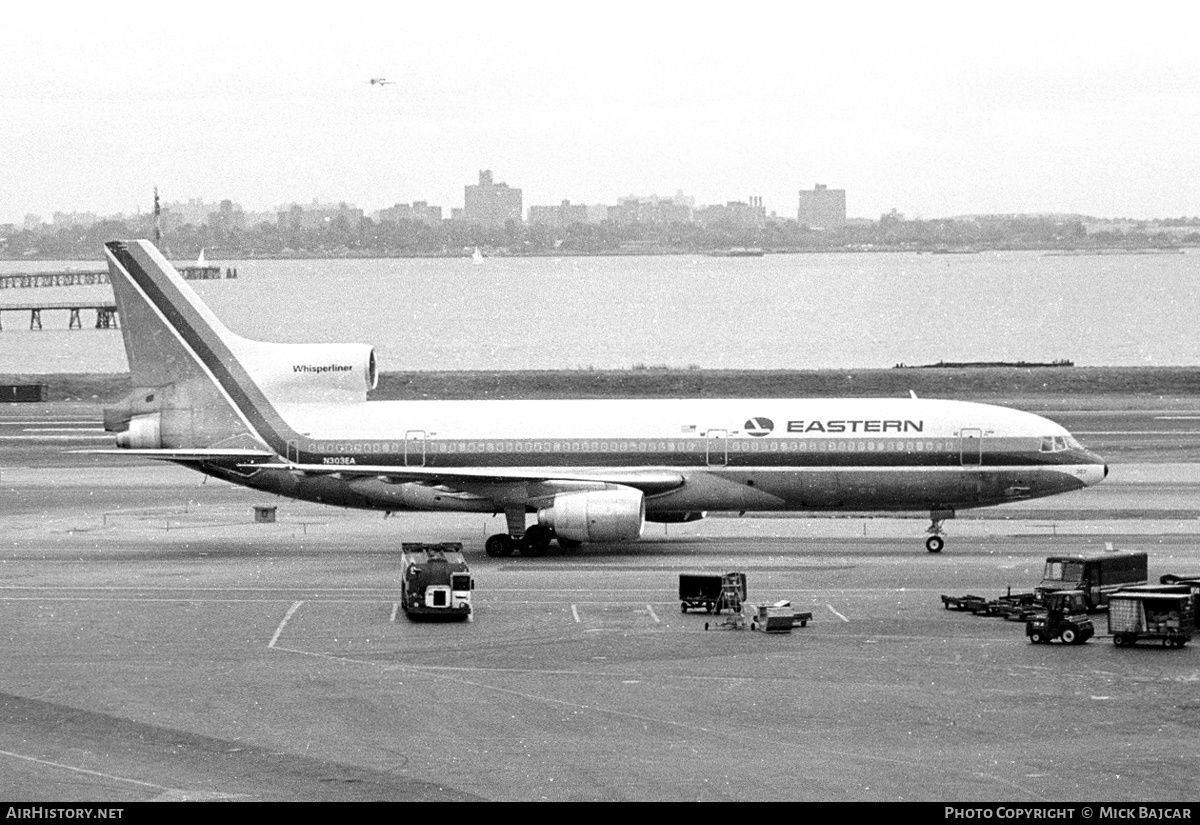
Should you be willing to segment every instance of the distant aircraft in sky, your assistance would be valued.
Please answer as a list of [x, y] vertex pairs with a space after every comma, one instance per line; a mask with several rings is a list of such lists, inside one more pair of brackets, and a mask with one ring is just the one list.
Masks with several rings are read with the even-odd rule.
[[105, 428], [116, 434], [117, 452], [179, 463], [220, 479], [288, 497], [356, 508], [504, 513], [508, 531], [488, 537], [484, 548], [490, 556], [540, 555], [554, 538], [565, 548], [587, 541], [618, 542], [640, 538], [646, 522], [694, 522], [710, 511], [926, 511], [932, 518], [926, 549], [938, 553], [943, 545], [941, 522], [956, 511], [1060, 494], [1098, 484], [1109, 468], [1058, 424], [1034, 414], [986, 404], [912, 398], [687, 399], [366, 401], [377, 379], [374, 349], [364, 344], [262, 343], [239, 337], [225, 326], [150, 242], [110, 241], [105, 249], [135, 389], [123, 402], [105, 410]]
[[368, 83], [373, 86], [394, 85], [395, 82], [382, 77], [375, 77], [369, 79]]

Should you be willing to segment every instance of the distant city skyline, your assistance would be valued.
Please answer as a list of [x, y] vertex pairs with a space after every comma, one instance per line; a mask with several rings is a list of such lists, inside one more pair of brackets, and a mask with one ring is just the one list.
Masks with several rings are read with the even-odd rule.
[[682, 189], [702, 205], [759, 197], [768, 213], [795, 215], [798, 192], [820, 182], [846, 191], [849, 217], [874, 218], [893, 210], [921, 219], [971, 214], [1068, 213], [1101, 217], [1156, 218], [1200, 215], [1200, 53], [1192, 41], [1200, 9], [1171, 1], [1136, 10], [1076, 2], [976, 6], [928, 2], [836, 8], [749, 3], [715, 17], [695, 4], [611, 2], [600, 9], [525, 2], [501, 8], [471, 4], [438, 8], [350, 1], [317, 18], [217, 0], [198, 16], [165, 5], [119, 2], [62, 12], [26, 3], [7, 12], [0, 43], [0, 145], [3, 149], [0, 222], [21, 225], [26, 214], [145, 212], [154, 185], [171, 200], [234, 198], [252, 213], [310, 200], [355, 202], [369, 211], [418, 200], [450, 209], [462, 205], [462, 188], [483, 168], [522, 190], [525, 204], [605, 203], [627, 194], [671, 196]]

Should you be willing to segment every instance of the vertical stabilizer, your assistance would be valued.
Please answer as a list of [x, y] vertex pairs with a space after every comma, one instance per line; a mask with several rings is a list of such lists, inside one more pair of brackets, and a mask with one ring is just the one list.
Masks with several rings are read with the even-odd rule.
[[210, 447], [249, 435], [257, 442], [262, 441], [215, 376], [211, 365], [223, 363], [236, 369], [236, 359], [229, 348], [237, 339], [207, 307], [152, 243], [142, 240], [107, 242], [105, 250], [134, 390], [120, 405], [105, 410], [106, 429], [134, 434], [121, 445], [148, 448]]

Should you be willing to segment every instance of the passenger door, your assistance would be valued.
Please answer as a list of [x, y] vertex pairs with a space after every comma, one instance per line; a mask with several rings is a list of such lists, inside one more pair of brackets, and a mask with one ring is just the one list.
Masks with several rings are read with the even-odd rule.
[[982, 447], [983, 441], [982, 430], [977, 428], [963, 428], [960, 432], [960, 459], [962, 467], [970, 469], [978, 469], [981, 465]]
[[728, 462], [728, 431], [724, 429], [710, 429], [705, 433], [706, 466], [726, 466]]
[[422, 430], [408, 430], [405, 434], [405, 443], [404, 462], [405, 466], [421, 467], [425, 465], [426, 449], [426, 433]]

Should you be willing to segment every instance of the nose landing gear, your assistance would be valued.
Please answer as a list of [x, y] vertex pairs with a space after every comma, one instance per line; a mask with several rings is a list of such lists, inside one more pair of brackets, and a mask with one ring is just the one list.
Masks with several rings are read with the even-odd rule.
[[953, 518], [955, 514], [953, 510], [933, 510], [931, 513], [931, 524], [926, 532], [930, 534], [925, 543], [926, 549], [931, 553], [940, 553], [946, 543], [943, 536], [942, 522], [946, 519]]

